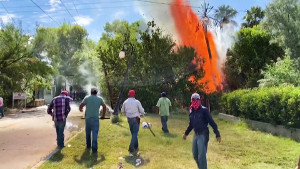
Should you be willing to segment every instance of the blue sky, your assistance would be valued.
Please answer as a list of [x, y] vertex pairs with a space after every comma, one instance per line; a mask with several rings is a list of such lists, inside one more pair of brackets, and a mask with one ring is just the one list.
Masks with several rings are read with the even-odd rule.
[[[159, 20], [162, 15], [166, 14], [165, 18], [170, 16], [167, 15], [168, 5], [173, 0], [0, 0], [0, 18], [4, 24], [13, 21], [16, 23], [22, 22], [22, 27], [25, 33], [34, 33], [36, 25], [45, 26], [56, 27], [60, 25], [64, 22], [74, 24], [76, 23], [85, 27], [89, 33], [89, 37], [95, 41], [98, 41], [103, 31], [103, 28], [106, 22], [111, 22], [116, 19], [126, 20], [132, 22], [142, 19], [150, 19]], [[206, 0], [206, 2], [215, 7], [225, 4], [225, 5], [229, 5], [238, 11], [238, 15], [235, 19], [237, 23], [241, 23], [246, 10], [251, 8], [251, 6], [260, 6], [264, 9], [271, 0]], [[191, 6], [196, 7], [205, 1], [203, 0], [189, 0]], [[165, 10], [164, 12], [160, 12], [158, 17], [156, 9]], [[196, 8], [193, 9], [197, 12]]]

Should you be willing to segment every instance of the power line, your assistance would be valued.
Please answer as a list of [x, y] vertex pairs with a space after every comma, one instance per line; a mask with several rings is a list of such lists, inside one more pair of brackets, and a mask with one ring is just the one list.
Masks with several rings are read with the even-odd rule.
[[56, 21], [49, 15], [38, 5], [32, 0], [30, 1], [37, 6], [42, 12], [48, 16], [51, 20], [55, 22], [59, 25], [60, 24]]
[[79, 14], [75, 4], [74, 5], [74, 0], [72, 0], [73, 6], [75, 7], [78, 17], [79, 15]]
[[64, 4], [62, 0], [60, 0], [60, 1], [66, 10], [72, 18], [74, 21], [76, 25], [77, 23], [73, 16], [69, 11]]
[[0, 1], [2, 6], [5, 10], [7, 14], [7, 16], [11, 19], [14, 24], [15, 24], [15, 22], [11, 16], [10, 18], [10, 15], [8, 11], [2, 2], [3, 1]]

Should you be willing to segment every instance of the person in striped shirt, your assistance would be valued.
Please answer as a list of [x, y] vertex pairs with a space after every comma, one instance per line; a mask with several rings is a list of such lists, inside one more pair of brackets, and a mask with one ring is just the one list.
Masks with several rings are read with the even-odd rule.
[[48, 107], [47, 113], [52, 116], [52, 120], [53, 120], [55, 125], [57, 137], [57, 145], [59, 149], [62, 149], [64, 146], [64, 129], [66, 124], [66, 120], [71, 109], [70, 106], [70, 101], [72, 101], [72, 98], [69, 97], [67, 91], [62, 91], [60, 95], [52, 99], [51, 103], [50, 104]]

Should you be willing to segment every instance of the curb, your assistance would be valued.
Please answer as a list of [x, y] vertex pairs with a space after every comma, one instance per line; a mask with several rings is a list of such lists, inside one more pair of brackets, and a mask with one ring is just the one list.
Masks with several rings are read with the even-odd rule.
[[[39, 168], [42, 164], [50, 159], [53, 155], [59, 151], [60, 150], [56, 148], [54, 151], [49, 154], [36, 164], [32, 167], [31, 168], [31, 169], [35, 169]], [[68, 138], [66, 142], [64, 143], [67, 144], [85, 130], [84, 129], [83, 127], [82, 129], [75, 133], [72, 137]]]

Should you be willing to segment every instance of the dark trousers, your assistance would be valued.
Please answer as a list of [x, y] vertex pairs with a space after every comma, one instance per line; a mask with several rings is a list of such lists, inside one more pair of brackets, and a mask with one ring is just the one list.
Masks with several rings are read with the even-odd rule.
[[128, 118], [128, 123], [130, 128], [132, 139], [131, 137], [131, 141], [129, 147], [129, 151], [130, 153], [134, 153], [134, 152], [138, 151], [138, 137], [139, 127], [139, 123], [137, 119], [138, 118]]
[[168, 133], [169, 132], [167, 124], [168, 118], [168, 116], [161, 116], [161, 118], [162, 128], [163, 132]]
[[[98, 146], [98, 141], [97, 143], [99, 128], [99, 118], [97, 117], [92, 117], [87, 119], [86, 120], [86, 129], [85, 127], [86, 133], [86, 144], [87, 148], [92, 148], [93, 153], [94, 152], [97, 152]], [[91, 134], [92, 136], [92, 141], [91, 140]], [[91, 141], [92, 143], [91, 145]]]
[[57, 137], [57, 145], [59, 148], [63, 148], [64, 146], [64, 130], [66, 123], [66, 121], [55, 121], [55, 125]]

